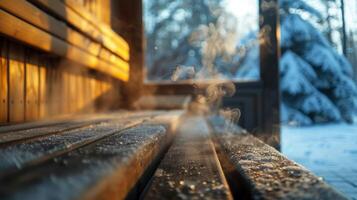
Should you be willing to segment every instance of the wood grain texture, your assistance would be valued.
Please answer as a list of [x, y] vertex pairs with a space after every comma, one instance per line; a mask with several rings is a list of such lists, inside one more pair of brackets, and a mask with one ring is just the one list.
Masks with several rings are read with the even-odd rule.
[[39, 118], [43, 119], [44, 118], [48, 116], [48, 101], [47, 94], [48, 96], [47, 87], [47, 79], [48, 79], [46, 70], [45, 63], [44, 61], [40, 61], [39, 64]]
[[[250, 193], [250, 199], [275, 199], [279, 200], [300, 199], [316, 199], [343, 200], [347, 199], [341, 194], [306, 169], [294, 162], [289, 160], [275, 149], [245, 131], [239, 127], [230, 124], [221, 118], [214, 117], [210, 120], [216, 139], [216, 145], [220, 152], [219, 156], [226, 175], [232, 181], [230, 185], [239, 185], [233, 182], [240, 181]], [[242, 188], [236, 188], [236, 190], [242, 190]], [[241, 180], [238, 179], [241, 175]]]
[[71, 24], [79, 29], [94, 40], [101, 42], [101, 44], [112, 51], [112, 52], [126, 60], [129, 60], [129, 47], [125, 40], [124, 40], [113, 31], [112, 31], [110, 27], [99, 21], [80, 4], [74, 1], [66, 1], [62, 2], [61, 0], [30, 0], [33, 2], [48, 9], [55, 14], [60, 17], [65, 21]]
[[[14, 172], [0, 177], [0, 196], [12, 199], [16, 196], [22, 196], [33, 199], [51, 199], [61, 193], [61, 198], [68, 199], [122, 199], [126, 197], [130, 191], [135, 191], [138, 183], [145, 184], [141, 179], [145, 174], [154, 160], [159, 160], [172, 137], [171, 124], [176, 122], [180, 114], [174, 113], [170, 113], [162, 120], [155, 117], [158, 113], [152, 112], [126, 113], [122, 115], [113, 114], [113, 121], [97, 124], [92, 127], [86, 127], [77, 130], [73, 130], [59, 136], [51, 136], [50, 145], [45, 145], [45, 138], [34, 140], [28, 147], [32, 150], [26, 150], [32, 155], [25, 158], [38, 159], [38, 155], [43, 157], [46, 152], [45, 160], [35, 163], [31, 166], [27, 165], [22, 165], [24, 169], [18, 169]], [[23, 146], [17, 145], [15, 154], [20, 153]], [[61, 142], [62, 138], [67, 138], [66, 145]], [[9, 166], [8, 163], [1, 163], [2, 167]], [[53, 153], [61, 151], [61, 155]], [[44, 148], [40, 148], [42, 143]], [[32, 192], [35, 190], [40, 192]], [[146, 122], [142, 123], [144, 119]]]
[[80, 64], [90, 68], [104, 73], [124, 81], [128, 81], [129, 71], [129, 64], [124, 62], [125, 63], [119, 63], [115, 66], [92, 55], [74, 46], [43, 31], [5, 12], [0, 9], [0, 19], [1, 17], [0, 25], [1, 27], [0, 32], [4, 34], [19, 40], [33, 46], [41, 49], [48, 52], [67, 58]]
[[93, 39], [97, 41], [101, 40], [100, 39], [100, 31], [87, 21], [82, 18], [77, 12], [75, 12], [64, 4], [62, 1], [58, 0], [31, 0], [31, 2], [35, 4], [43, 7], [47, 9], [55, 14], [63, 20], [73, 25]]
[[71, 87], [70, 83], [69, 72], [65, 71], [62, 71], [62, 109], [64, 114], [70, 114], [70, 104], [69, 106], [70, 102], [71, 104], [69, 96], [70, 94], [70, 87]]
[[[123, 58], [125, 61], [129, 60], [129, 48], [128, 43], [116, 34], [109, 26], [98, 21], [98, 20], [95, 16], [90, 13], [80, 4], [75, 0], [63, 0], [63, 1], [68, 7], [72, 9], [84, 18], [97, 27], [103, 36], [101, 38], [103, 42], [103, 45], [107, 47], [112, 51]], [[90, 1], [93, 2], [94, 4], [94, 1]], [[110, 12], [109, 9], [108, 12]]]
[[25, 117], [25, 63], [25, 55], [23, 46], [12, 43], [10, 43], [9, 48], [9, 100], [10, 104], [9, 109], [9, 122], [20, 122], [24, 121]]
[[0, 2], [0, 8], [1, 8], [9, 12], [27, 22], [30, 23], [39, 28], [54, 35], [55, 36], [68, 42], [96, 56], [98, 55], [100, 47], [100, 43], [94, 42], [89, 38], [70, 28], [63, 22], [58, 20], [24, 0], [5, 0]]
[[70, 73], [69, 76], [69, 82], [70, 86], [69, 91], [69, 107], [70, 113], [74, 113], [76, 110], [76, 101], [77, 103], [76, 98], [76, 75], [72, 73]]
[[39, 71], [39, 59], [38, 54], [31, 51], [31, 50], [27, 50], [29, 51], [26, 51], [26, 61], [25, 65], [26, 69], [26, 103], [25, 120], [27, 121], [31, 121], [38, 120], [39, 118], [39, 90], [40, 84]]
[[8, 60], [7, 41], [1, 37], [0, 42], [0, 123], [4, 123], [8, 122]]
[[213, 145], [209, 135], [209, 130], [204, 118], [187, 116], [180, 123], [177, 130], [178, 134], [170, 148], [161, 162], [152, 179], [152, 182], [144, 199], [152, 200], [159, 199], [233, 199], [226, 181]]

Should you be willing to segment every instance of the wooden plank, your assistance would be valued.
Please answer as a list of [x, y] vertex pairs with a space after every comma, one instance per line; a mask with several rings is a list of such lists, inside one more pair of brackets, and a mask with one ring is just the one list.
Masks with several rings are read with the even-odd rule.
[[79, 113], [80, 113], [80, 111], [82, 103], [81, 100], [82, 102], [82, 94], [81, 87], [82, 89], [81, 82], [81, 76], [82, 75], [78, 74], [76, 76], [76, 98], [75, 96], [76, 100], [76, 112]]
[[[129, 116], [130, 112], [131, 111], [120, 111], [122, 112], [110, 114], [106, 113], [99, 114], [99, 113], [94, 114], [80, 115], [76, 115], [61, 117], [57, 117], [49, 119], [47, 118], [42, 120], [31, 122], [26, 122], [18, 124], [9, 124], [2, 126], [0, 126], [0, 134], [4, 134], [10, 132], [14, 132], [37, 128], [46, 127], [61, 124], [75, 122], [80, 122], [88, 120], [107, 119], [114, 119], [118, 117], [118, 115], [125, 115], [130, 117], [131, 116], [135, 116], [135, 114], [132, 114]], [[140, 111], [142, 112], [137, 112], [138, 116], [139, 116], [144, 113], [151, 114], [153, 115], [154, 111], [146, 111], [148, 112]], [[157, 111], [156, 110], [155, 115], [162, 114], [162, 112]]]
[[[249, 190], [249, 199], [329, 199], [333, 200], [338, 199], [347, 199], [342, 195], [306, 169], [294, 162], [289, 160], [275, 149], [238, 127], [228, 123], [224, 119], [215, 117], [210, 120], [216, 139], [216, 145], [219, 150], [219, 157], [230, 184], [235, 190]], [[241, 186], [239, 187], [233, 187], [237, 185]]]
[[14, 44], [15, 43], [10, 43], [9, 48], [9, 99], [10, 103], [9, 108], [9, 122], [23, 122], [25, 119], [25, 63], [24, 50], [23, 46]]
[[25, 117], [26, 121], [33, 121], [38, 119], [39, 117], [39, 84], [40, 80], [39, 79], [39, 61], [38, 54], [36, 53], [30, 52], [30, 50], [29, 50], [27, 51], [26, 52], [26, 61], [25, 65], [26, 69], [26, 106]]
[[78, 32], [69, 27], [64, 23], [52, 17], [46, 13], [31, 4], [25, 0], [4, 0], [0, 2], [0, 8], [1, 8], [9, 12], [27, 22], [34, 25], [39, 28], [56, 36], [96, 56], [99, 54], [100, 44], [90, 40], [90, 39], [82, 35]]
[[30, 0], [31, 2], [50, 10], [50, 11], [54, 13], [63, 20], [73, 25], [93, 39], [97, 41], [100, 41], [100, 31], [87, 21], [82, 18], [79, 14], [75, 12], [60, 1], [58, 0]]
[[37, 127], [33, 127], [23, 130], [12, 131], [3, 133], [0, 133], [0, 144], [6, 143], [23, 140], [37, 137], [42, 136], [54, 134], [58, 134], [63, 132], [75, 129], [82, 127], [89, 126], [97, 123], [106, 122], [107, 120], [100, 119], [98, 120], [82, 120], [64, 121], [62, 122], [60, 121], [55, 124], [51, 123], [47, 125], [45, 123], [43, 126]]
[[129, 65], [127, 62], [126, 64], [120, 63], [118, 64], [123, 64], [121, 68], [113, 66], [109, 63], [99, 59], [96, 57], [84, 51], [57, 38], [52, 36], [45, 32], [5, 12], [0, 9], [0, 19], [1, 17], [0, 25], [1, 27], [0, 32], [9, 36], [36, 47], [48, 52], [54, 53], [54, 54], [65, 57], [71, 60], [88, 67], [102, 72], [109, 75], [124, 81], [128, 81], [128, 73]]
[[40, 61], [39, 64], [39, 118], [42, 119], [46, 117], [48, 113], [48, 105], [47, 100], [48, 102], [47, 95], [48, 95], [47, 90], [47, 75], [45, 63], [42, 61]]
[[162, 110], [172, 110], [177, 109], [175, 110], [183, 109], [187, 109], [191, 101], [191, 97], [187, 95], [142, 95], [137, 101], [133, 103], [133, 107], [136, 109], [140, 110], [144, 109], [148, 110], [149, 109], [153, 110], [153, 109], [157, 110], [161, 109]]
[[69, 102], [70, 104], [69, 95], [69, 88], [70, 90], [69, 78], [68, 71], [64, 70], [61, 70], [62, 78], [62, 82], [61, 80], [62, 86], [61, 86], [62, 88], [61, 109], [64, 115], [65, 114], [69, 114]]
[[79, 4], [74, 0], [63, 0], [64, 3], [70, 8], [94, 25], [97, 26], [101, 33], [107, 37], [102, 37], [103, 45], [107, 47], [110, 50], [120, 56], [125, 60], [128, 61], [129, 59], [129, 47], [128, 43], [114, 32], [109, 26], [98, 21], [97, 17], [95, 17]]
[[185, 120], [181, 122], [178, 128], [178, 132], [174, 142], [161, 162], [152, 179], [152, 182], [144, 199], [228, 199], [232, 199], [228, 185], [225, 179], [215, 151], [214, 146], [209, 137], [209, 130], [204, 119], [200, 117], [185, 117]]
[[86, 104], [86, 110], [88, 113], [92, 113], [93, 111], [93, 103], [94, 103], [92, 99], [92, 83], [91, 78], [92, 77], [88, 76], [86, 78], [86, 101], [87, 99]]
[[64, 153], [88, 144], [113, 134], [121, 130], [138, 124], [150, 118], [143, 114], [143, 117], [137, 116], [136, 119], [126, 119], [128, 116], [119, 117], [116, 119], [109, 120], [105, 122], [99, 123], [96, 121], [92, 122], [88, 125], [81, 128], [58, 133], [59, 134], [49, 134], [51, 133], [58, 132], [62, 127], [54, 127], [55, 131], [51, 131], [51, 126], [40, 129], [36, 129], [45, 132], [37, 135], [46, 135], [43, 137], [35, 138], [31, 140], [25, 140], [22, 142], [9, 146], [8, 145], [0, 146], [0, 177], [25, 166], [30, 166]]
[[101, 21], [105, 23], [106, 25], [110, 25], [111, 23], [111, 12], [107, 12], [110, 10], [111, 10], [111, 1], [109, 0], [100, 0], [102, 1], [97, 1], [99, 5], [98, 10], [98, 14], [100, 17]]
[[6, 40], [1, 38], [0, 41], [0, 123], [4, 123], [8, 122], [8, 65], [7, 46], [7, 42]]
[[[66, 4], [59, 0], [30, 0], [33, 2], [50, 10], [60, 17], [65, 21], [68, 22], [78, 28], [84, 33], [91, 37], [96, 41], [102, 42], [104, 46], [123, 58], [123, 59], [128, 60], [129, 58], [129, 47], [127, 43], [120, 37], [113, 32], [110, 28], [99, 22], [92, 17], [91, 17], [90, 21], [88, 17], [92, 15], [79, 4], [74, 2], [69, 3], [65, 2]], [[78, 13], [78, 9], [82, 10]]]
[[70, 73], [69, 76], [69, 85], [70, 83], [69, 96], [70, 101], [69, 107], [70, 113], [74, 113], [76, 109], [76, 75], [72, 73]]
[[[109, 129], [114, 132], [107, 137], [91, 144], [82, 147], [62, 156], [54, 158], [30, 168], [28, 167], [16, 173], [0, 178], [0, 195], [5, 198], [12, 198], [21, 196], [33, 199], [51, 199], [61, 193], [61, 198], [68, 199], [123, 199], [129, 192], [134, 190], [142, 178], [150, 168], [153, 161], [157, 160], [163, 153], [168, 144], [171, 137], [170, 127], [170, 123], [177, 119], [177, 114], [167, 122], [162, 122], [148, 123], [124, 130], [118, 127], [114, 129], [108, 123]], [[103, 135], [103, 130], [100, 129], [95, 133]], [[40, 191], [34, 193], [29, 191]]]
[[57, 94], [56, 87], [57, 82], [56, 79], [55, 73], [55, 69], [52, 62], [48, 61], [50, 62], [45, 63], [47, 64], [46, 69], [46, 74], [47, 80], [46, 84], [47, 90], [47, 111], [48, 117], [52, 117], [56, 114], [58, 114], [55, 109], [55, 101], [56, 99], [55, 94]]

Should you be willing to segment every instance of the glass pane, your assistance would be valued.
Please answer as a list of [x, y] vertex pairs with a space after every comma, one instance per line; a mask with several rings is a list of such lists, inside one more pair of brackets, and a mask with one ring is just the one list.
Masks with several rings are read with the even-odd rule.
[[147, 80], [152, 81], [174, 81], [197, 80], [225, 79], [234, 80], [255, 80], [259, 79], [259, 48], [257, 36], [259, 25], [258, 21], [259, 17], [259, 13], [258, 0], [251, 1], [241, 0], [144, 0], [144, 17], [146, 40], [146, 62]]

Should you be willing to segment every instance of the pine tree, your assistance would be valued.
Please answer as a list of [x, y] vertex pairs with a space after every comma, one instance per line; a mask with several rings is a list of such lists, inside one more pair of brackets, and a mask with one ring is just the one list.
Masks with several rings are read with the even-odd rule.
[[[286, 123], [291, 122], [301, 125], [308, 125], [320, 122], [337, 122], [339, 121], [352, 122], [357, 109], [357, 88], [356, 84], [353, 80], [353, 72], [352, 67], [345, 57], [338, 53], [323, 34], [307, 20], [302, 17], [301, 13], [309, 13], [309, 20], [323, 21], [323, 17], [321, 13], [302, 0], [280, 0], [281, 19], [281, 49], [282, 55], [280, 61], [280, 82], [282, 102], [281, 108], [282, 114], [282, 122]], [[247, 58], [239, 69], [236, 76], [239, 78], [259, 78], [258, 52], [259, 46], [255, 45], [248, 52], [246, 56]]]
[[357, 89], [356, 84], [352, 78], [353, 74], [352, 67], [349, 63], [346, 58], [338, 54], [325, 37], [309, 22], [301, 17], [296, 11], [303, 11], [308, 13], [317, 20], [322, 20], [321, 14], [302, 0], [280, 0], [280, 6], [282, 11], [281, 20], [281, 42], [282, 54], [280, 67], [281, 75], [282, 107], [282, 111], [283, 121], [294, 121], [300, 124], [310, 124], [316, 122], [341, 121], [352, 122], [353, 116], [356, 112], [357, 106]]

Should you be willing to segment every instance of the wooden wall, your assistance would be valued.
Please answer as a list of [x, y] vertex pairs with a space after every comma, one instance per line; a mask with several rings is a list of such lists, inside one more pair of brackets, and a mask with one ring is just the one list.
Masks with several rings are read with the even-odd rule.
[[130, 56], [130, 46], [118, 33], [113, 31], [111, 27], [112, 11], [111, 0], [0, 0], [0, 120], [0, 124], [15, 123], [45, 119], [63, 115], [95, 112], [114, 109], [122, 105], [122, 87], [129, 78]]
[[111, 0], [75, 0], [77, 3], [81, 5], [87, 10], [103, 22], [109, 25], [111, 24]]
[[17, 123], [27, 121], [32, 121], [69, 114], [88, 113], [107, 110], [119, 107], [121, 103], [120, 96], [120, 92], [121, 82], [118, 80], [90, 69], [79, 66], [73, 62], [64, 59], [21, 44], [0, 36], [0, 124], [9, 123]]

